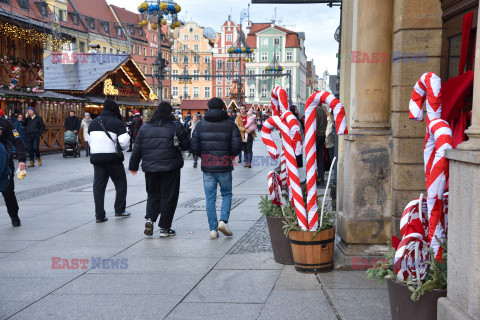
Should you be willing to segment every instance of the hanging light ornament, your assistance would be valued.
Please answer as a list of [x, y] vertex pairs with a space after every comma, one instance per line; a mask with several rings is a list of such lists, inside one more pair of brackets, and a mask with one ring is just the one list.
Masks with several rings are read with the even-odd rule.
[[181, 27], [182, 23], [178, 19], [178, 14], [181, 10], [181, 6], [177, 4], [174, 0], [168, 0], [164, 1], [159, 4], [154, 0], [146, 0], [138, 7], [138, 11], [142, 14], [143, 21], [138, 24], [142, 27], [148, 25], [149, 21], [152, 23], [152, 29], [157, 30], [159, 24], [164, 25], [168, 24], [167, 20], [171, 21], [170, 28], [173, 30], [178, 27]]

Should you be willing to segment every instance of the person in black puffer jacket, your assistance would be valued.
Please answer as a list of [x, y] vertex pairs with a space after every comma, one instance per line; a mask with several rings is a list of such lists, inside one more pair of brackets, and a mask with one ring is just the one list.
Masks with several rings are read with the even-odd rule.
[[[180, 171], [184, 164], [182, 152], [189, 149], [189, 138], [185, 127], [174, 119], [172, 112], [172, 106], [166, 102], [162, 102], [155, 111], [150, 121], [142, 125], [136, 137], [129, 165], [130, 172], [135, 175], [139, 168], [140, 160], [142, 164], [142, 169], [145, 173], [147, 197], [145, 235], [153, 236], [153, 225], [161, 212], [159, 224], [160, 230], [160, 237], [175, 236], [175, 231], [171, 227], [178, 201], [180, 189]], [[179, 145], [174, 145], [177, 140]]]
[[[131, 214], [125, 211], [126, 207], [127, 183], [125, 169], [123, 165], [124, 157], [122, 152], [117, 156], [116, 145], [117, 141], [123, 151], [129, 146], [129, 136], [121, 119], [119, 108], [115, 101], [106, 98], [103, 109], [99, 116], [90, 123], [88, 130], [90, 137], [90, 161], [94, 167], [94, 175], [93, 190], [97, 224], [108, 220], [105, 215], [104, 204], [105, 190], [110, 177], [115, 185], [116, 193], [116, 197], [114, 206], [115, 210], [115, 216], [128, 216]], [[105, 132], [105, 130], [109, 133], [110, 139]], [[105, 128], [103, 130], [102, 123]]]
[[[228, 237], [232, 235], [227, 223], [229, 218], [232, 198], [232, 180], [233, 160], [240, 153], [242, 146], [242, 141], [238, 127], [230, 118], [225, 110], [225, 103], [220, 98], [212, 98], [208, 103], [208, 110], [204, 119], [196, 125], [192, 135], [191, 144], [191, 152], [195, 155], [201, 157], [202, 161], [201, 168], [203, 172], [204, 186], [207, 204], [207, 213], [210, 230], [210, 235], [211, 239], [217, 239], [219, 230]], [[216, 201], [217, 185], [220, 185], [222, 200], [222, 206], [220, 219], [220, 223], [218, 222], [215, 205]]]

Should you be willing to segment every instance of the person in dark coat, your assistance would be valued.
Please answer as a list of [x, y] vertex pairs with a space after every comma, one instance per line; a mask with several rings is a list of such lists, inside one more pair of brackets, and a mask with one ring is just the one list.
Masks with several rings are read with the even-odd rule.
[[128, 121], [126, 122], [126, 126], [128, 130], [128, 134], [130, 135], [130, 143], [127, 152], [131, 152], [132, 150], [134, 139], [133, 133], [136, 132], [137, 124], [136, 126], [136, 121], [137, 121], [134, 115], [134, 111], [133, 110], [129, 110], [128, 113]]
[[156, 109], [150, 121], [144, 124], [138, 132], [129, 164], [129, 171], [135, 176], [139, 168], [140, 160], [142, 164], [142, 169], [145, 173], [147, 197], [145, 235], [152, 236], [154, 224], [161, 212], [159, 224], [160, 230], [160, 237], [175, 236], [175, 231], [171, 227], [178, 201], [180, 189], [180, 171], [184, 164], [182, 152], [189, 149], [189, 139], [187, 129], [179, 122], [174, 120], [172, 113], [172, 106], [167, 102], [162, 102]]
[[34, 107], [29, 107], [27, 113], [23, 122], [23, 126], [26, 127], [26, 133], [27, 143], [30, 159], [30, 163], [27, 167], [35, 167], [35, 158], [37, 158], [38, 164], [40, 166], [42, 165], [41, 156], [39, 149], [40, 141], [41, 136], [45, 130], [45, 124], [42, 117], [36, 114]]
[[[94, 168], [94, 173], [93, 192], [95, 205], [96, 223], [108, 221], [104, 207], [105, 192], [109, 177], [113, 181], [116, 191], [116, 195], [114, 207], [115, 211], [115, 216], [130, 216], [129, 212], [125, 211], [126, 207], [127, 185], [125, 170], [123, 163], [124, 157], [122, 150], [125, 150], [129, 144], [129, 136], [121, 119], [120, 111], [116, 102], [106, 98], [103, 109], [99, 116], [91, 122], [88, 129], [90, 150], [90, 161]], [[117, 142], [121, 149], [117, 154]], [[110, 136], [106, 134], [105, 129]]]
[[7, 189], [2, 193], [9, 216], [10, 216], [13, 227], [19, 227], [21, 224], [18, 214], [19, 208], [14, 189], [15, 172], [14, 163], [12, 157], [12, 147], [15, 147], [20, 170], [26, 170], [26, 157], [25, 148], [19, 134], [12, 123], [8, 120], [0, 117], [0, 141], [5, 147], [10, 156], [9, 168], [10, 168], [12, 175]]
[[64, 126], [66, 131], [72, 131], [76, 133], [80, 130], [81, 124], [81, 123], [80, 119], [76, 116], [74, 111], [72, 109], [69, 113], [69, 115], [65, 120]]
[[143, 120], [139, 111], [137, 109], [134, 114], [135, 122], [135, 126], [133, 134], [134, 138], [135, 140], [137, 136], [139, 131], [143, 124]]
[[[225, 235], [230, 236], [234, 234], [229, 230], [228, 222], [231, 208], [232, 196], [232, 179], [233, 161], [240, 152], [242, 148], [242, 141], [239, 129], [235, 123], [230, 119], [225, 109], [225, 103], [220, 98], [211, 98], [208, 103], [208, 110], [204, 119], [197, 124], [191, 138], [191, 150], [193, 154], [202, 158], [201, 168], [203, 172], [204, 187], [205, 191], [207, 206], [207, 213], [211, 239], [218, 239], [218, 229]], [[222, 197], [222, 204], [219, 224], [216, 212], [216, 197], [219, 184]]]

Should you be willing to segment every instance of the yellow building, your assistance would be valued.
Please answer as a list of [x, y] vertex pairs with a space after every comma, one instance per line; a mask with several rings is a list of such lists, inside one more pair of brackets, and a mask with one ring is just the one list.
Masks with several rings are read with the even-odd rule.
[[[172, 78], [171, 87], [171, 93], [172, 99], [209, 99], [214, 96], [212, 91], [213, 83], [212, 78], [208, 78], [198, 77], [201, 75], [212, 75], [212, 65], [213, 57], [212, 48], [216, 37], [216, 33], [209, 29], [200, 26], [194, 22], [188, 22], [183, 26], [174, 30], [173, 35], [174, 40], [171, 65]], [[186, 82], [180, 78], [184, 76], [192, 77]]]

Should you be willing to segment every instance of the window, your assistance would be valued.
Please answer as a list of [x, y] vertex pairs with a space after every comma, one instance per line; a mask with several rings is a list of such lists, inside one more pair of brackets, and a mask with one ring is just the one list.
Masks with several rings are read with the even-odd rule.
[[235, 64], [235, 69], [240, 69], [240, 65], [239, 61], [236, 61]]
[[[209, 71], [208, 70], [203, 73], [206, 75], [210, 75]], [[210, 77], [209, 79], [211, 79]]]
[[156, 40], [156, 34], [153, 34], [153, 41], [155, 44]]
[[288, 61], [292, 61], [293, 59], [293, 52], [289, 51], [286, 53], [286, 60]]
[[261, 38], [261, 45], [264, 46], [268, 46], [268, 38]]
[[153, 67], [151, 65], [150, 70], [150, 74], [153, 75], [154, 73]]
[[204, 97], [206, 98], [210, 98], [210, 87], [205, 87], [204, 90]]
[[153, 56], [153, 49], [150, 49], [150, 56]]
[[140, 46], [137, 46], [137, 55], [140, 55]]
[[230, 84], [231, 82], [231, 77], [227, 77], [226, 80], [226, 84]]
[[255, 89], [254, 87], [250, 87], [249, 92], [249, 97], [252, 98], [255, 96]]
[[103, 25], [103, 29], [105, 33], [109, 33], [109, 24], [108, 22], [104, 22]]
[[122, 36], [122, 28], [120, 27], [115, 27], [117, 35], [120, 36]]
[[85, 42], [79, 42], [79, 52], [81, 53], [85, 53]]
[[183, 87], [183, 95], [181, 95], [185, 98], [189, 98], [189, 87]]
[[199, 50], [199, 45], [197, 44], [194, 45], [194, 50], [197, 51]]
[[222, 98], [223, 96], [223, 88], [219, 87], [218, 86], [216, 94], [218, 98]]
[[107, 48], [105, 47], [103, 47], [103, 53], [107, 53]]
[[210, 57], [205, 57], [204, 60], [205, 65], [206, 64], [210, 64]]
[[201, 73], [200, 72], [199, 70], [194, 70], [193, 76], [194, 74], [193, 80], [198, 80], [201, 79], [197, 76]]
[[175, 54], [175, 56], [172, 56], [172, 62], [174, 63], [178, 63], [178, 58]]
[[275, 52], [275, 59], [278, 61], [280, 61], [280, 53], [279, 52]]
[[184, 51], [188, 51], [189, 49], [188, 45], [184, 45], [183, 48]]
[[142, 28], [138, 28], [138, 34], [141, 36], [143, 36], [143, 29]]
[[92, 30], [95, 30], [95, 19], [93, 18], [87, 18], [87, 22], [89, 26]]
[[147, 55], [146, 48], [143, 48], [143, 55], [146, 56]]
[[66, 19], [66, 14], [64, 10], [60, 10], [59, 8], [58, 12], [59, 10], [58, 14], [59, 18], [60, 21], [64, 21], [65, 23]]
[[194, 87], [193, 90], [193, 97], [195, 98], [199, 98], [199, 87]]
[[[266, 75], [266, 73], [265, 69], [262, 69], [261, 72], [262, 75]], [[261, 79], [267, 79], [267, 77], [266, 76], [262, 76]]]
[[280, 38], [274, 38], [274, 45], [280, 45]]
[[173, 87], [172, 88], [172, 96], [178, 96], [179, 92], [178, 89], [179, 88], [175, 86]]
[[[178, 70], [172, 70], [172, 76], [173, 80], [177, 80], [176, 74], [177, 76], [178, 74]], [[178, 87], [177, 89], [177, 94], [178, 92]]]
[[194, 35], [194, 41], [199, 41], [199, 36], [198, 35]]
[[186, 56], [183, 56], [183, 62], [184, 64], [188, 64], [189, 63], [189, 59], [188, 56], [184, 55]]
[[[249, 70], [248, 73], [250, 75], [254, 75], [255, 74], [255, 70]], [[253, 79], [255, 77], [251, 76], [253, 77], [249, 77]]]
[[268, 61], [268, 53], [266, 52], [262, 52], [261, 55], [261, 61]]
[[229, 70], [232, 68], [232, 62], [228, 61], [226, 63], [226, 69]]
[[217, 59], [217, 69], [219, 70], [223, 69], [223, 60], [219, 59], [218, 61]]
[[232, 41], [232, 34], [227, 34], [226, 39], [228, 41]]
[[144, 64], [143, 69], [143, 73], [146, 74], [146, 67]]
[[[45, 17], [46, 17], [48, 12], [47, 9], [47, 3], [44, 2], [40, 4], [40, 11], [42, 16]], [[8, 0], [0, 0], [0, 2], [3, 2], [8, 3]], [[78, 18], [77, 20], [77, 25], [78, 23]]]
[[196, 64], [200, 63], [200, 56], [196, 55], [195, 57], [194, 55], [194, 63], [196, 63]]
[[264, 98], [267, 96], [267, 90], [265, 86], [263, 86], [261, 90], [261, 97]]
[[217, 84], [222, 84], [222, 82], [223, 78], [219, 77], [215, 79], [217, 79]]

